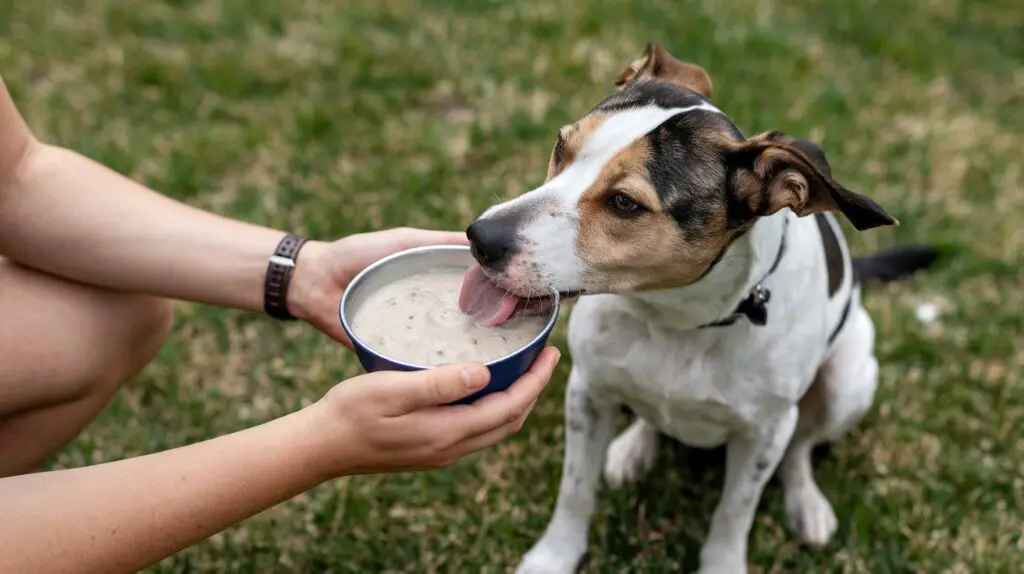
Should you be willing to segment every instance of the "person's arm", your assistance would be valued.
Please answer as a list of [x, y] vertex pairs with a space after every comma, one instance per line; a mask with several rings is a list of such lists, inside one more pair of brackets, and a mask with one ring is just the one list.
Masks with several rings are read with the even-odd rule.
[[[221, 217], [167, 198], [71, 150], [39, 142], [31, 134], [0, 77], [0, 254], [27, 266], [89, 284], [256, 311], [263, 310], [263, 284], [268, 262], [284, 232]], [[298, 260], [308, 257], [321, 245], [306, 245]]]
[[466, 455], [496, 443], [518, 430], [551, 376], [559, 357], [556, 349], [547, 349], [527, 374], [506, 391], [487, 396], [472, 405], [438, 406], [475, 392], [489, 381], [488, 370], [483, 365], [450, 366], [410, 373], [383, 372], [357, 377], [335, 386], [321, 401], [291, 415], [239, 432], [165, 452], [82, 468], [0, 478], [0, 572], [71, 572], [94, 573], [134, 572], [335, 476], [363, 473], [408, 471], [444, 467]]
[[205, 538], [245, 518], [311, 488], [324, 479], [322, 462], [316, 460], [315, 432], [309, 411], [301, 411], [265, 424], [203, 442], [155, 454], [82, 468], [29, 474], [0, 479], [0, 548], [0, 572], [134, 572]]
[[[91, 285], [253, 311], [262, 311], [264, 284], [269, 258], [286, 233], [216, 215], [163, 196], [73, 151], [37, 141], [18, 112], [0, 76], [0, 255], [26, 266]], [[403, 228], [349, 236], [333, 242], [309, 241], [300, 250], [287, 293], [287, 311], [350, 346], [336, 316], [338, 301], [349, 280], [365, 266], [396, 251], [430, 244], [467, 244], [466, 233]]]

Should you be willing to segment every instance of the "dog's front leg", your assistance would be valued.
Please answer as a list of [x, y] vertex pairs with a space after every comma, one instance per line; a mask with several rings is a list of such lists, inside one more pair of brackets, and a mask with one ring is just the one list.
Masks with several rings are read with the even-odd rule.
[[578, 368], [574, 367], [570, 375], [565, 400], [565, 449], [560, 487], [553, 515], [542, 537], [524, 557], [515, 573], [520, 574], [570, 574], [575, 571], [586, 550], [590, 522], [594, 509], [605, 454], [612, 437], [614, 413], [614, 405], [598, 401], [590, 390], [586, 378]]
[[731, 438], [727, 446], [725, 479], [721, 498], [712, 517], [708, 536], [701, 550], [701, 563], [700, 574], [744, 574], [747, 570], [747, 545], [753, 521], [764, 487], [779, 463], [795, 430], [799, 410], [795, 406], [770, 424], [743, 432]]

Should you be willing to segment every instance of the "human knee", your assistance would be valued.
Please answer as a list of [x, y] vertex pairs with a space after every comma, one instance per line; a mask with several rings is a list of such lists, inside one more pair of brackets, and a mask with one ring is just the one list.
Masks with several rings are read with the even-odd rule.
[[173, 324], [173, 305], [169, 300], [145, 296], [132, 295], [119, 297], [111, 319], [116, 322], [111, 328], [110, 337], [104, 344], [106, 351], [94, 354], [92, 360], [83, 365], [83, 370], [77, 377], [78, 381], [71, 400], [93, 399], [105, 401], [124, 383], [143, 369], [157, 354], [169, 335]]
[[173, 304], [170, 300], [160, 298], [139, 296], [130, 303], [130, 317], [126, 324], [125, 334], [127, 342], [122, 378], [132, 376], [143, 368], [154, 358], [169, 336], [174, 323]]

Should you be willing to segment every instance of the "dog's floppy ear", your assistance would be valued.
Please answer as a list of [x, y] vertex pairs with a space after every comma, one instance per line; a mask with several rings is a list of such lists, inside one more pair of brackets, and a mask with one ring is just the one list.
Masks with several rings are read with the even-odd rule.
[[620, 72], [614, 83], [616, 87], [621, 87], [637, 79], [648, 78], [654, 78], [674, 83], [692, 90], [710, 99], [712, 95], [712, 82], [706, 71], [698, 65], [680, 61], [674, 57], [658, 43], [653, 42], [648, 44], [643, 54]]
[[754, 215], [770, 215], [787, 206], [800, 216], [826, 211], [841, 212], [859, 231], [887, 225], [898, 225], [898, 221], [869, 197], [849, 190], [834, 180], [824, 151], [814, 143], [790, 137], [775, 131], [764, 133], [744, 141], [730, 143], [726, 158], [730, 168], [730, 191], [737, 201], [748, 206]]

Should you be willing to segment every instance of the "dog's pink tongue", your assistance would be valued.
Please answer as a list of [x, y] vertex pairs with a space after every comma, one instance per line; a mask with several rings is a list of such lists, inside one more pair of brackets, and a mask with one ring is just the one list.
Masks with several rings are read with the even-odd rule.
[[468, 315], [478, 324], [488, 326], [494, 326], [501, 325], [509, 319], [516, 309], [519, 298], [509, 294], [492, 283], [484, 274], [481, 267], [474, 265], [468, 269], [464, 276], [459, 298], [459, 305], [462, 312]]

